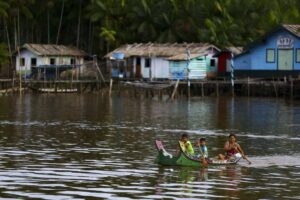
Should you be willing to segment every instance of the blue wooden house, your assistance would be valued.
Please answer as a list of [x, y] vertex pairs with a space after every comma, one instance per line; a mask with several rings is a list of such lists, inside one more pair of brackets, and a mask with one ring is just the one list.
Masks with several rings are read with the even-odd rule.
[[211, 48], [210, 52], [205, 52], [196, 54], [192, 54], [191, 53], [190, 58], [189, 62], [186, 54], [181, 54], [168, 58], [169, 62], [169, 79], [172, 80], [186, 80], [188, 79], [193, 80], [197, 80], [214, 77], [216, 76], [218, 68], [216, 67], [218, 66], [217, 62], [217, 58], [213, 57], [213, 55], [219, 50], [215, 48]]
[[234, 67], [236, 76], [253, 77], [281, 77], [291, 75], [300, 74], [300, 25], [281, 25], [275, 29], [275, 30], [264, 36], [255, 42], [246, 47], [244, 52], [238, 55], [234, 59]]

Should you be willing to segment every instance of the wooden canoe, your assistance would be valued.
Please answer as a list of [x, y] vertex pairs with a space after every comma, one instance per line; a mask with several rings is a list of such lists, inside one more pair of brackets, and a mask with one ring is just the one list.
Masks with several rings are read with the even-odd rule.
[[[174, 166], [183, 166], [198, 167], [202, 167], [202, 161], [191, 156], [187, 154], [184, 148], [184, 145], [180, 142], [179, 141], [180, 151], [179, 156], [175, 156], [167, 152], [164, 147], [162, 141], [158, 140], [155, 140], [155, 145], [157, 149], [158, 153], [155, 162], [161, 165]], [[241, 158], [242, 157], [238, 157], [228, 160], [220, 160], [216, 158], [210, 158], [208, 161], [208, 165], [228, 165], [237, 164]]]

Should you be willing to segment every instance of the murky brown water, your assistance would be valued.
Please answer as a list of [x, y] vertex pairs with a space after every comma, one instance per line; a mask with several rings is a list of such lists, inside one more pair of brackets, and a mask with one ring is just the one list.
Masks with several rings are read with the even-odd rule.
[[[0, 97], [0, 197], [10, 199], [133, 199], [216, 199], [220, 198], [245, 199], [300, 199], [300, 173], [300, 103], [273, 99], [249, 99], [245, 98], [227, 99], [204, 98], [189, 101], [165, 102], [116, 98], [109, 99], [96, 95], [26, 95], [22, 97]], [[157, 138], [162, 139], [170, 152], [174, 152], [178, 137], [184, 132], [190, 134], [192, 141], [203, 136], [207, 138], [210, 156], [221, 152], [228, 133], [234, 132], [239, 136], [239, 141], [253, 162], [250, 166], [243, 160], [239, 165], [228, 167], [212, 167], [205, 169], [178, 167], [161, 167], [154, 163], [156, 152], [153, 141]]]

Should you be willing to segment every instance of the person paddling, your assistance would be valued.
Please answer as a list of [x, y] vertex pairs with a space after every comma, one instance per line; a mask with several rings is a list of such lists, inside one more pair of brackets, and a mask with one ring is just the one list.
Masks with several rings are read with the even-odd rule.
[[241, 147], [237, 142], [237, 138], [235, 134], [230, 134], [229, 137], [229, 141], [225, 142], [224, 146], [225, 154], [226, 155], [219, 154], [219, 159], [224, 160], [226, 160], [236, 156], [239, 152], [240, 153], [243, 159], [247, 160], [250, 165], [251, 163], [247, 157], [245, 156], [244, 152]]

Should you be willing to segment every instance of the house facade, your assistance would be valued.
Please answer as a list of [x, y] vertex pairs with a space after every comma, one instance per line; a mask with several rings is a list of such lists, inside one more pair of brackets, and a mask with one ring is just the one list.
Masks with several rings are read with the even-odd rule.
[[19, 51], [15, 53], [16, 61], [16, 71], [23, 74], [26, 77], [30, 77], [34, 76], [39, 79], [42, 78], [46, 78], [45, 76], [51, 77], [55, 75], [57, 76], [63, 71], [77, 67], [81, 66], [84, 62], [84, 58], [88, 55], [83, 51], [73, 47], [69, 47], [62, 45], [26, 44], [24, 44]]
[[216, 50], [212, 49], [208, 52], [204, 52], [197, 54], [191, 54], [190, 56], [190, 60], [187, 59], [187, 55], [185, 54], [180, 55], [171, 57], [167, 60], [169, 60], [169, 79], [172, 80], [197, 80], [214, 77], [217, 75], [217, 58], [214, 58], [213, 56]]
[[239, 76], [275, 77], [285, 76], [289, 75], [300, 74], [300, 25], [281, 25], [276, 29], [272, 32], [266, 35], [257, 41], [249, 45], [246, 49], [242, 54], [238, 55], [234, 58], [234, 65], [235, 73]]
[[227, 73], [231, 71], [231, 62], [232, 56], [236, 56], [242, 53], [243, 49], [242, 47], [236, 47], [230, 46], [232, 47], [227, 47], [221, 50], [221, 51], [214, 55], [215, 59], [216, 57], [218, 61], [217, 73], [218, 71], [218, 76], [227, 76]]
[[[140, 43], [138, 44], [127, 44], [120, 47], [109, 53], [105, 57], [108, 61], [108, 65], [111, 69], [111, 73], [113, 78], [120, 77], [124, 78], [141, 79], [153, 79], [157, 80], [162, 79], [170, 79], [170, 73], [169, 62], [168, 58], [186, 53], [188, 49], [192, 53], [200, 53], [208, 50], [212, 48], [218, 49], [211, 44], [203, 43]], [[119, 59], [115, 59], [113, 55], [115, 53], [120, 53], [124, 54], [124, 58], [122, 59], [126, 61], [120, 68], [120, 62], [123, 62]]]

